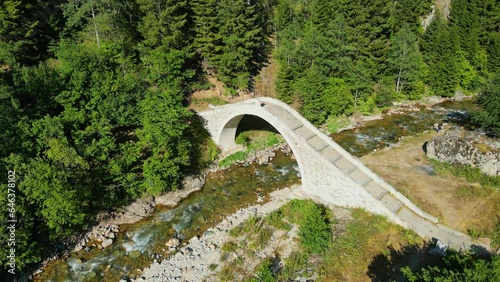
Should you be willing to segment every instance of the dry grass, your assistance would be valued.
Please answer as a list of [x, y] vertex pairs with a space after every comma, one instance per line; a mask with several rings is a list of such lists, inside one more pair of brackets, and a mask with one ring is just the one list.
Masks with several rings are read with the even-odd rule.
[[426, 157], [422, 149], [422, 144], [432, 138], [435, 133], [430, 132], [417, 137], [407, 139], [398, 147], [373, 153], [363, 157], [364, 163], [375, 172], [414, 202], [425, 211], [437, 217], [448, 226], [466, 233], [471, 231], [477, 231], [481, 234], [491, 233], [500, 218], [500, 194], [498, 190], [485, 188], [478, 184], [469, 183], [463, 178], [454, 176], [450, 173], [442, 175], [429, 175], [423, 167], [432, 167], [432, 163]]
[[277, 95], [275, 83], [279, 69], [279, 64], [275, 58], [271, 57], [268, 64], [264, 67], [263, 67], [261, 71], [255, 80], [255, 95], [261, 97], [271, 97], [276, 98]]

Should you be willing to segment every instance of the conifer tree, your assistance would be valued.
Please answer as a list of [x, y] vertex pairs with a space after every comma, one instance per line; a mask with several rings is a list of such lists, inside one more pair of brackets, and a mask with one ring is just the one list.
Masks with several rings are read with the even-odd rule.
[[214, 57], [215, 62], [220, 78], [230, 86], [239, 89], [244, 89], [248, 87], [250, 77], [257, 69], [262, 62], [256, 61], [259, 52], [262, 47], [261, 43], [267, 40], [264, 33], [263, 27], [259, 26], [258, 15], [256, 9], [256, 5], [250, 1], [240, 0], [220, 0], [218, 8], [218, 22], [220, 26], [219, 34], [222, 39], [222, 45], [219, 52]]
[[460, 44], [460, 49], [465, 52], [465, 57], [475, 68], [480, 69], [481, 67], [480, 57], [479, 57], [481, 50], [479, 38], [480, 32], [479, 8], [475, 5], [474, 1], [464, 0], [456, 0], [451, 2], [450, 21], [450, 27], [453, 28], [458, 37]]
[[442, 96], [452, 96], [458, 84], [457, 65], [457, 59], [456, 55], [459, 50], [459, 43], [456, 34], [447, 25], [442, 16], [438, 13], [434, 20], [432, 21], [422, 38], [421, 45], [421, 49], [425, 63], [430, 67], [426, 81], [435, 93], [436, 94]]
[[36, 0], [6, 0], [0, 2], [0, 65], [11, 66], [16, 62], [25, 65], [32, 65], [37, 64], [39, 60], [47, 58], [49, 54], [48, 49], [52, 40], [58, 38], [61, 27], [64, 23], [59, 6], [50, 1]]
[[221, 37], [218, 31], [219, 27], [217, 19], [217, 0], [194, 0], [189, 3], [193, 12], [193, 17], [195, 36], [193, 46], [196, 51], [202, 58], [202, 67], [206, 70], [213, 67], [214, 56], [220, 51], [221, 45]]
[[142, 20], [138, 28], [144, 39], [143, 44], [153, 49], [162, 46], [168, 49], [185, 50], [190, 44], [191, 37], [189, 32], [188, 5], [187, 0], [138, 0], [138, 5], [142, 15]]

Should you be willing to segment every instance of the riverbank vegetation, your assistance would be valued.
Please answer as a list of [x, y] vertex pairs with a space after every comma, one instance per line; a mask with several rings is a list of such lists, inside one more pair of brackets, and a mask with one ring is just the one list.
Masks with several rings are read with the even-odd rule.
[[[338, 211], [333, 211], [310, 200], [293, 200], [281, 208], [265, 216], [252, 217], [230, 231], [233, 238], [222, 247], [223, 255], [218, 269], [219, 277], [222, 281], [286, 281], [300, 277], [307, 279], [316, 279], [328, 281], [340, 279], [352, 281], [361, 281], [372, 279], [379, 281], [387, 281], [402, 276], [399, 266], [404, 266], [411, 258], [414, 265], [425, 265], [423, 258], [425, 254], [423, 240], [415, 234], [389, 222], [384, 218], [359, 209]], [[253, 269], [248, 269], [248, 265], [255, 265]]]
[[[190, 93], [212, 87], [205, 77], [214, 76], [225, 84], [224, 94], [231, 95], [253, 90], [254, 79], [272, 51], [270, 37], [274, 38], [276, 58], [280, 65], [277, 84], [279, 98], [288, 103], [299, 102], [301, 114], [318, 125], [331, 117], [356, 111], [367, 113], [398, 99], [415, 99], [425, 95], [451, 96], [458, 89], [473, 93], [499, 71], [500, 41], [497, 24], [498, 0], [453, 1], [449, 17], [441, 16], [439, 10], [425, 32], [419, 23], [420, 17], [430, 12], [431, 0], [378, 1], [352, 1], [244, 0], [157, 0], [88, 0], [76, 1], [4, 0], [0, 5], [0, 109], [2, 113], [0, 143], [0, 171], [16, 170], [16, 268], [22, 269], [60, 251], [69, 236], [92, 224], [97, 213], [113, 211], [137, 198], [176, 189], [184, 175], [197, 171], [217, 157], [217, 149], [197, 116], [187, 108]], [[487, 113], [476, 118], [486, 126], [498, 129], [498, 107], [491, 107], [498, 95], [486, 89], [480, 99]], [[0, 251], [0, 263], [5, 268], [9, 249], [4, 246]], [[8, 241], [9, 231], [2, 224], [0, 235], [3, 244]], [[0, 193], [0, 205], [7, 207], [7, 193]], [[7, 212], [1, 212], [0, 221], [7, 221]]]

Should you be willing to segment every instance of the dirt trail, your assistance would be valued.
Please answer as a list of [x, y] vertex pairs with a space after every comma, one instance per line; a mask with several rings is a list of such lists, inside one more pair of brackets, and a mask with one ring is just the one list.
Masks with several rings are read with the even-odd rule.
[[[478, 231], [494, 228], [500, 215], [500, 194], [498, 190], [486, 189], [477, 184], [468, 183], [464, 179], [448, 174], [444, 176], [436, 175], [430, 161], [426, 159], [422, 146], [424, 142], [430, 140], [436, 133], [428, 132], [418, 137], [408, 138], [399, 146], [370, 154], [362, 158], [363, 162], [376, 173], [413, 201], [425, 211], [439, 218], [442, 223], [450, 227], [466, 233], [471, 229]], [[477, 190], [473, 193], [466, 193], [467, 189]]]

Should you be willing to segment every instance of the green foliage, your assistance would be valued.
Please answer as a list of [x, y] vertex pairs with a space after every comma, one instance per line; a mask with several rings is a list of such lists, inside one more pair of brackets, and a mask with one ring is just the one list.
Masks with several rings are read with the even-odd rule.
[[248, 144], [249, 146], [250, 141], [251, 141], [249, 137], [245, 134], [239, 134], [235, 139], [235, 143], [238, 144], [247, 146]]
[[484, 111], [477, 113], [473, 116], [473, 120], [480, 125], [490, 130], [493, 135], [500, 136], [500, 75], [496, 75], [488, 84], [484, 86], [481, 93], [479, 97], [478, 103]]
[[29, 1], [11, 0], [7, 0], [0, 3], [0, 66], [5, 67], [13, 66], [17, 63], [24, 66], [28, 65], [36, 65], [42, 60], [48, 58], [49, 54], [48, 50], [52, 40], [58, 39], [58, 34], [64, 21], [62, 20], [60, 7], [48, 1], [34, 0]]
[[320, 253], [324, 251], [328, 248], [331, 241], [331, 230], [330, 230], [328, 217], [326, 213], [326, 209], [310, 200], [292, 200], [288, 205], [284, 207], [284, 213], [290, 221], [299, 224], [299, 236], [301, 240], [301, 244], [307, 252], [316, 253]]
[[435, 94], [442, 96], [452, 96], [454, 93], [458, 85], [457, 60], [456, 55], [459, 49], [458, 39], [456, 34], [446, 23], [439, 13], [431, 23], [426, 32], [424, 33], [421, 44], [421, 48], [425, 62], [429, 65], [429, 72], [425, 81], [431, 86]]
[[226, 157], [219, 162], [219, 166], [223, 168], [228, 167], [235, 163], [240, 161], [244, 161], [247, 158], [248, 154], [247, 152], [239, 151], [237, 152], [232, 154]]
[[334, 117], [336, 116], [329, 116], [326, 121], [325, 124], [326, 128], [329, 133], [336, 133], [342, 128], [346, 127], [351, 122], [345, 117], [347, 116]]
[[284, 220], [284, 216], [283, 209], [279, 209], [277, 210], [272, 212], [267, 215], [264, 220], [265, 223], [277, 229], [286, 230], [291, 230], [292, 226], [292, 225]]
[[442, 162], [432, 161], [435, 170], [439, 174], [443, 174], [449, 172], [456, 176], [465, 178], [468, 182], [473, 183], [479, 183], [483, 186], [498, 189], [500, 188], [500, 176], [490, 176], [484, 173], [478, 168], [474, 168], [470, 166], [456, 166]]
[[222, 167], [226, 167], [238, 161], [242, 161], [247, 158], [249, 154], [266, 148], [273, 147], [285, 141], [280, 135], [273, 132], [261, 131], [245, 131], [238, 134], [235, 139], [235, 143], [246, 146], [246, 149], [243, 151], [237, 152], [229, 156], [222, 160], [219, 164]]
[[[394, 78], [396, 88], [396, 92], [408, 92], [414, 89], [415, 85], [418, 81], [422, 73], [421, 69], [423, 66], [423, 61], [418, 50], [417, 36], [412, 32], [408, 26], [403, 26], [391, 39], [391, 47], [389, 51], [388, 58], [389, 68]], [[395, 100], [391, 96], [388, 101]]]
[[237, 244], [233, 242], [226, 242], [221, 248], [222, 251], [228, 253], [235, 252], [238, 248]]
[[272, 272], [273, 263], [272, 259], [268, 258], [266, 259], [260, 263], [256, 270], [255, 278], [249, 280], [248, 282], [272, 282], [276, 281], [276, 274]]
[[415, 282], [420, 281], [424, 282], [437, 281], [451, 281], [478, 282], [498, 281], [500, 278], [500, 257], [496, 255], [490, 260], [479, 258], [469, 253], [460, 253], [454, 252], [443, 259], [445, 265], [441, 267], [430, 267], [422, 269], [417, 272], [412, 272], [409, 267], [405, 267], [401, 270], [408, 281]]

